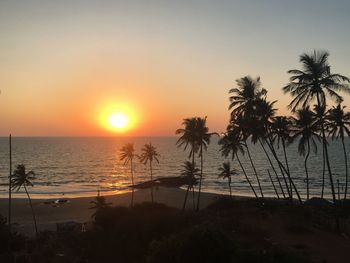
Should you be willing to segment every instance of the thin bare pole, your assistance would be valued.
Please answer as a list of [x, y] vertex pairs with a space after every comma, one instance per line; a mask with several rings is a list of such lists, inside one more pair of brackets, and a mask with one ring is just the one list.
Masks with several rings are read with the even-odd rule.
[[11, 217], [12, 199], [11, 179], [12, 175], [12, 138], [10, 133], [9, 138], [9, 192], [8, 209], [8, 222], [10, 233], [11, 231]]

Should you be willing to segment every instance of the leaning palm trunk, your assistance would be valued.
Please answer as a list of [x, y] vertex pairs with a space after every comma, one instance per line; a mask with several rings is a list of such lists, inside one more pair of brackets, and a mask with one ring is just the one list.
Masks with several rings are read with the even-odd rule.
[[245, 144], [247, 151], [248, 156], [253, 169], [255, 175], [257, 180], [260, 192], [262, 198], [264, 198], [264, 196], [261, 185], [260, 180], [259, 178], [253, 162], [250, 154], [249, 148], [246, 143]]
[[250, 181], [248, 176], [247, 175], [245, 170], [238, 156], [238, 154], [236, 154], [237, 160], [243, 172], [248, 183], [254, 194], [257, 199], [258, 197], [258, 196], [255, 190]]
[[310, 151], [310, 143], [308, 138], [307, 143], [307, 153], [304, 160], [304, 164], [306, 175], [307, 196], [307, 200], [309, 200], [309, 177], [307, 163], [309, 157]]
[[[265, 139], [266, 142], [269, 147], [269, 148], [278, 164], [281, 172], [282, 174], [285, 173], [286, 173], [289, 181], [292, 186], [292, 187], [296, 193], [297, 196], [300, 203], [301, 204], [302, 204], [302, 200], [298, 191], [290, 175], [287, 170], [284, 166], [279, 159], [275, 150], [272, 144], [271, 144]], [[292, 189], [290, 189], [290, 192], [292, 192]], [[290, 196], [291, 198], [291, 193]]]
[[133, 165], [132, 158], [130, 162], [131, 164], [131, 172], [132, 186], [132, 190], [131, 203], [131, 207], [133, 207], [134, 201], [134, 178], [133, 169]]
[[[264, 145], [263, 144], [259, 138], [260, 145], [262, 146], [262, 147], [265, 154], [266, 155], [272, 169], [273, 170], [279, 184], [283, 197], [284, 198], [286, 198], [284, 190], [281, 183], [280, 179], [272, 162], [269, 155], [268, 154], [266, 150]], [[284, 181], [286, 185], [287, 190], [289, 193], [289, 190], [287, 182], [285, 177], [282, 173]]]
[[187, 188], [184, 201], [182, 210], [185, 210], [187, 201], [188, 195], [190, 188], [190, 183]]
[[[285, 161], [288, 173], [290, 176], [290, 172], [288, 160], [286, 150], [285, 141], [286, 140], [282, 139], [282, 146], [284, 154]], [[293, 198], [292, 184], [290, 180], [289, 182], [290, 186], [290, 190], [291, 198]], [[292, 176], [288, 177], [291, 178], [291, 177]]]
[[25, 185], [24, 184], [24, 188], [28, 198], [32, 213], [34, 224], [36, 236], [38, 235], [38, 231], [37, 226], [36, 219], [34, 211], [31, 200], [30, 196]]
[[[336, 199], [335, 190], [334, 186], [333, 177], [329, 160], [328, 152], [328, 148], [326, 138], [325, 130], [323, 121], [322, 120], [321, 124], [322, 140], [325, 153], [325, 158], [329, 176], [331, 186], [332, 196], [334, 204], [336, 204]], [[319, 98], [319, 93], [317, 93], [317, 98], [318, 106], [321, 107], [320, 96]]]
[[322, 181], [321, 196], [322, 200], [324, 196], [325, 180], [325, 153], [323, 145], [322, 144], [323, 149], [322, 151], [323, 157], [322, 161], [323, 166], [322, 170], [323, 168], [322, 173]]
[[153, 185], [153, 172], [152, 167], [152, 163], [150, 160], [150, 168], [151, 182], [151, 199], [152, 203], [154, 202], [154, 198]]
[[201, 165], [200, 172], [201, 170], [200, 175], [199, 186], [198, 190], [197, 205], [197, 209], [195, 210], [199, 211], [200, 205], [200, 200], [201, 190], [203, 174], [203, 147], [201, 143], [200, 150]]
[[228, 183], [230, 194], [230, 198], [232, 198], [232, 194], [231, 183], [231, 177], [228, 178]]
[[348, 185], [348, 170], [347, 155], [345, 146], [344, 141], [344, 137], [342, 137], [342, 143], [344, 155], [345, 160], [346, 176], [345, 180], [345, 184], [344, 199], [348, 198], [347, 197]]
[[269, 170], [267, 170], [270, 180], [275, 192], [278, 199], [280, 199], [279, 195], [274, 183], [271, 175]]

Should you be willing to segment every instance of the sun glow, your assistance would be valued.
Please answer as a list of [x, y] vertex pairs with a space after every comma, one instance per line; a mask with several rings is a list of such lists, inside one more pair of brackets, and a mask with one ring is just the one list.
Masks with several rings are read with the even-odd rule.
[[113, 132], [123, 133], [132, 129], [135, 127], [137, 120], [135, 112], [133, 108], [128, 105], [122, 104], [115, 104], [111, 103], [113, 104], [109, 104], [102, 109], [99, 115], [99, 122], [103, 128]]
[[126, 127], [127, 127], [128, 123], [128, 117], [123, 113], [113, 113], [109, 118], [109, 124], [114, 128], [118, 129], [122, 129]]

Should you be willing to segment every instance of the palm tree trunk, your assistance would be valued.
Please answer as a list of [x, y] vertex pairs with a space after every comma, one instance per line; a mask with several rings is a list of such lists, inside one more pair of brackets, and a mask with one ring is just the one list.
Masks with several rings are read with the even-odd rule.
[[[283, 188], [279, 177], [271, 160], [266, 150], [264, 145], [263, 144], [259, 138], [259, 142], [262, 147], [265, 154], [266, 155], [271, 167], [272, 168], [274, 172], [280, 187], [283, 197], [284, 198], [286, 198], [285, 193]], [[285, 182], [287, 189], [288, 193], [289, 191], [289, 190], [287, 182], [285, 177], [283, 175], [283, 178]]]
[[229, 176], [228, 183], [230, 194], [230, 198], [232, 198], [232, 194], [231, 183], [231, 179]]
[[[278, 164], [282, 174], [285, 172], [286, 173], [288, 178], [294, 189], [298, 198], [300, 204], [302, 204], [302, 200], [298, 191], [290, 175], [287, 170], [283, 165], [279, 159], [275, 150], [273, 146], [265, 139], [265, 140], [271, 151], [274, 157]], [[290, 193], [292, 190], [293, 189], [290, 189]], [[291, 193], [290, 196], [291, 198]]]
[[267, 170], [269, 177], [275, 192], [278, 199], [280, 199], [278, 192], [272, 179], [272, 177], [269, 171], [270, 170]]
[[203, 147], [201, 143], [200, 150], [201, 166], [200, 172], [201, 170], [200, 176], [199, 187], [198, 191], [197, 204], [197, 209], [195, 210], [199, 211], [200, 203], [201, 188], [202, 184], [203, 170]]
[[322, 182], [321, 195], [322, 200], [324, 196], [325, 180], [325, 153], [323, 144], [322, 143], [322, 148], [323, 160], [322, 158], [323, 163], [322, 178]]
[[153, 193], [154, 195], [153, 190], [153, 176], [152, 165], [152, 161], [150, 161], [150, 168], [151, 182], [151, 200], [153, 204], [154, 200], [154, 196]]
[[12, 138], [10, 133], [9, 138], [9, 169], [10, 167], [9, 176], [9, 188], [8, 205], [8, 219], [9, 231], [11, 234], [11, 227], [12, 207], [12, 187], [11, 183], [12, 171]]
[[[284, 139], [282, 139], [282, 144], [284, 155], [286, 165], [288, 173], [290, 175], [290, 179], [291, 178], [289, 166], [288, 160], [286, 152], [286, 148]], [[290, 190], [291, 198], [292, 200], [293, 198], [292, 183], [293, 182], [289, 181], [289, 184], [291, 191]]]
[[258, 175], [252, 160], [249, 149], [248, 145], [245, 142], [245, 144], [247, 151], [250, 162], [254, 171], [254, 173], [256, 177], [258, 184], [262, 199], [263, 197], [264, 199], [264, 196], [261, 185]]
[[244, 168], [238, 156], [238, 154], [236, 154], [237, 159], [240, 166], [243, 172], [248, 183], [254, 194], [257, 199], [258, 197], [258, 196], [248, 177]]
[[187, 199], [190, 187], [190, 183], [189, 183], [187, 188], [184, 201], [182, 210], [184, 211], [186, 207]]
[[38, 235], [38, 231], [37, 226], [36, 219], [34, 211], [31, 200], [30, 196], [25, 185], [24, 184], [24, 188], [28, 198], [32, 213], [34, 223], [36, 236]]
[[131, 158], [131, 171], [132, 187], [132, 192], [131, 203], [131, 207], [133, 207], [134, 201], [134, 180], [133, 167], [133, 163]]
[[[332, 196], [334, 204], [336, 204], [336, 199], [335, 190], [334, 186], [333, 177], [330, 164], [328, 153], [328, 149], [327, 145], [326, 136], [325, 132], [324, 125], [323, 121], [321, 121], [321, 125], [322, 137], [323, 144], [325, 152], [325, 158], [329, 176], [331, 186]], [[318, 106], [321, 107], [320, 99], [319, 97], [319, 93], [317, 93], [317, 98]]]
[[307, 163], [309, 157], [310, 151], [310, 143], [308, 138], [307, 143], [307, 153], [304, 160], [304, 164], [306, 175], [307, 192], [307, 200], [309, 200], [309, 176], [308, 172]]
[[[194, 185], [192, 185], [192, 196], [193, 210], [194, 210], [196, 209], [195, 204], [195, 192]], [[194, 159], [194, 155], [195, 157], [194, 152], [193, 150], [192, 153], [192, 164], [194, 168], [194, 162], [195, 164]]]
[[344, 137], [342, 137], [342, 144], [344, 153], [345, 163], [346, 173], [345, 184], [344, 199], [348, 198], [347, 197], [348, 183], [348, 170], [347, 155], [345, 146], [344, 141]]

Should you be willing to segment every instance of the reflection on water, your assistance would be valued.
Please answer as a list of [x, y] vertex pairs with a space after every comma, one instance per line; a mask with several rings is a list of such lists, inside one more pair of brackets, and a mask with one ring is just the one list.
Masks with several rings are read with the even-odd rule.
[[[154, 164], [154, 170], [155, 176], [176, 176], [180, 174], [181, 166], [189, 154], [176, 147], [176, 137], [83, 137], [68, 138], [64, 137], [56, 138], [13, 138], [13, 164], [25, 164], [27, 168], [35, 171], [37, 175], [34, 188], [29, 189], [34, 197], [45, 197], [62, 196], [71, 197], [95, 195], [98, 189], [105, 193], [121, 193], [127, 191], [130, 184], [130, 165], [124, 166], [119, 159], [119, 150], [125, 143], [133, 142], [138, 153], [143, 145], [150, 142], [158, 148], [160, 164]], [[220, 155], [218, 143], [215, 137], [204, 156], [204, 176], [203, 189], [208, 192], [227, 193], [227, 182], [217, 178], [218, 174], [217, 169], [225, 159]], [[265, 156], [259, 145], [252, 145], [251, 152], [266, 195], [273, 195], [273, 189], [266, 170], [271, 169]], [[296, 184], [302, 193], [305, 197], [304, 167], [303, 158], [297, 155], [297, 145], [290, 145], [288, 149], [289, 163], [291, 172]], [[309, 163], [310, 175], [310, 189], [311, 195], [319, 195], [322, 183], [322, 154], [320, 146], [318, 156], [311, 155]], [[335, 180], [339, 179], [341, 183], [341, 192], [343, 187], [345, 178], [344, 159], [340, 142], [330, 143], [330, 154]], [[7, 193], [8, 159], [8, 138], [0, 138], [0, 197], [5, 197]], [[239, 174], [233, 178], [233, 194], [251, 195], [250, 190], [236, 161], [232, 164], [238, 170]], [[144, 181], [149, 179], [148, 167], [136, 161], [134, 166], [135, 172], [135, 183]], [[241, 158], [257, 190], [257, 185], [249, 162], [243, 157]], [[327, 184], [326, 193], [329, 197], [329, 188]], [[326, 173], [326, 181], [328, 185], [328, 178]], [[21, 197], [19, 193], [14, 196]]]

